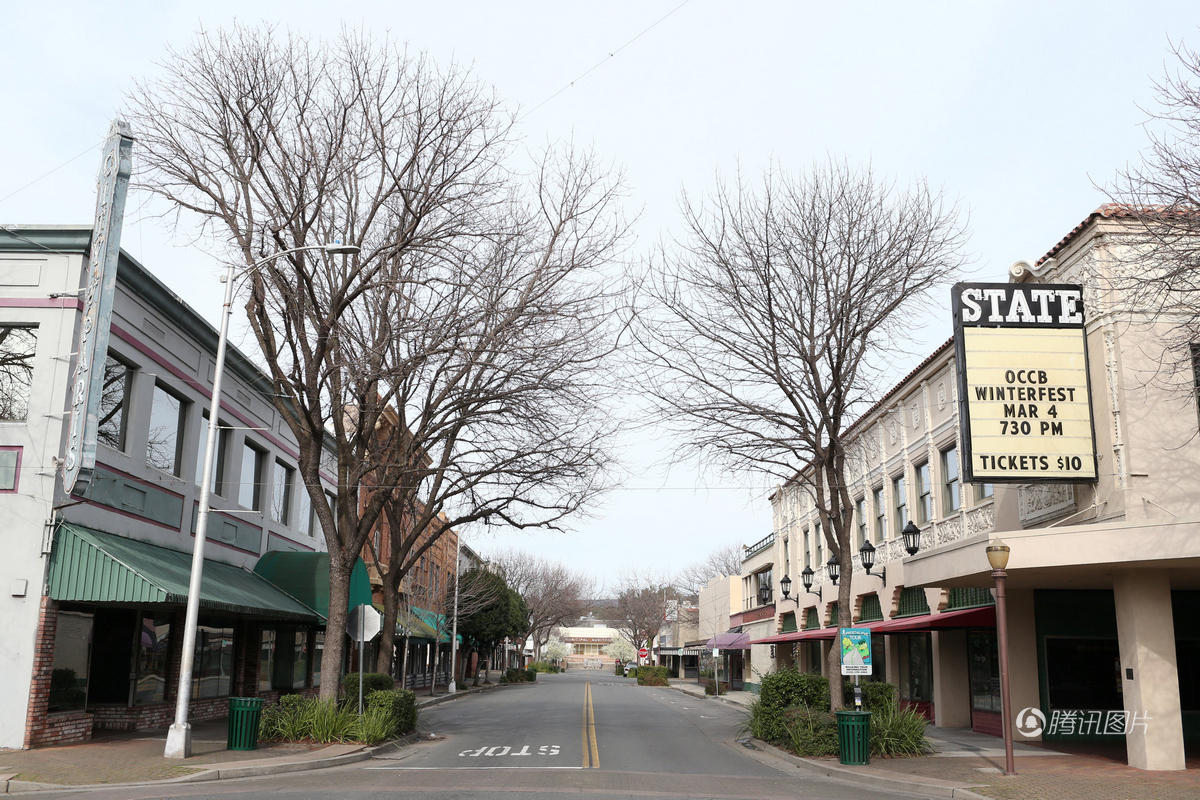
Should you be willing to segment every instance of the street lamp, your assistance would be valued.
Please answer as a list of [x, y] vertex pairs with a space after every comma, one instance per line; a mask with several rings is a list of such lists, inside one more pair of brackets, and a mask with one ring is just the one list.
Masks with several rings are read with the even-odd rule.
[[[860, 558], [860, 562], [868, 575], [873, 575], [872, 570], [874, 566], [876, 557], [876, 549], [869, 541], [865, 541], [859, 552]], [[886, 567], [881, 567], [879, 573], [873, 576], [880, 578], [886, 585]]]
[[760, 601], [760, 605], [765, 605], [770, 601], [771, 588], [769, 584], [765, 583], [759, 586], [758, 596]]
[[901, 532], [906, 552], [911, 556], [916, 554], [920, 548], [921, 540], [921, 531], [910, 519], [904, 527]]
[[780, 586], [782, 594], [784, 600], [788, 599], [792, 582], [789, 576], [785, 575], [780, 581]]
[[[222, 281], [226, 284], [214, 370], [207, 436], [201, 481], [184, 627], [175, 719], [168, 731], [164, 756], [170, 758], [186, 758], [191, 756], [191, 727], [188, 721], [203, 564], [211, 491], [212, 472], [218, 433], [221, 389], [234, 291], [235, 264], [230, 261]], [[359, 246], [336, 241], [319, 245], [302, 246], [277, 252], [254, 263], [246, 271], [252, 271], [280, 257], [302, 251], [322, 251], [330, 255], [351, 255], [359, 252]]]
[[831, 555], [826, 565], [827, 573], [833, 585], [837, 585], [840, 575], [840, 565], [837, 555]]
[[1005, 748], [1005, 775], [1015, 775], [1012, 731], [1010, 726], [1012, 721], [1011, 701], [1009, 679], [1008, 630], [1007, 624], [1005, 583], [1007, 575], [1006, 569], [1011, 549], [1000, 540], [994, 540], [986, 547], [986, 554], [991, 567], [996, 589], [997, 623], [1002, 709], [1003, 720], [1002, 729]]
[[816, 594], [819, 598], [823, 596], [819, 587], [817, 592], [811, 591], [815, 574], [810, 566], [807, 566], [801, 573], [802, 586], [803, 585], [807, 594]]

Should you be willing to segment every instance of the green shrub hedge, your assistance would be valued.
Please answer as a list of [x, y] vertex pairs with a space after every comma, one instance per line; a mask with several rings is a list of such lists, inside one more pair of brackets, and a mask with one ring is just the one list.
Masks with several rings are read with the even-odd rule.
[[391, 722], [392, 728], [387, 738], [410, 732], [416, 728], [417, 710], [414, 691], [402, 689], [391, 690], [376, 690], [365, 696], [364, 701], [367, 710], [380, 709]]
[[531, 664], [531, 668], [540, 673], [558, 673], [560, 670], [559, 666], [546, 661], [538, 661]]
[[537, 677], [537, 670], [533, 669], [510, 668], [505, 671], [500, 680], [506, 683], [535, 682]]
[[615, 661], [615, 674], [618, 676], [624, 676], [625, 672], [624, 664], [619, 661]]
[[[380, 673], [363, 673], [363, 690], [364, 700], [368, 693], [380, 690], [390, 690], [394, 688], [394, 681], [391, 676]], [[357, 697], [359, 686], [359, 672], [346, 673], [342, 680], [341, 689], [342, 697]]]
[[762, 676], [758, 700], [752, 704], [749, 726], [752, 734], [757, 738], [774, 743], [787, 743], [789, 735], [783, 724], [783, 713], [787, 708], [802, 707], [824, 710], [829, 709], [829, 681], [818, 674], [803, 673], [790, 666]]
[[[892, 703], [870, 713], [870, 750], [872, 755], [886, 757], [917, 756], [930, 752], [931, 746], [924, 733], [927, 722], [920, 714], [910, 709], [901, 709]], [[788, 747], [799, 756], [810, 757], [838, 755], [836, 714], [804, 707], [794, 707], [784, 710], [781, 723], [787, 737], [779, 743]]]
[[[874, 712], [881, 712], [896, 706], [896, 687], [892, 684], [879, 681], [866, 681], [861, 684], [864, 711]], [[843, 688], [843, 701], [847, 710], [854, 710], [854, 685], [852, 679], [844, 679]]]
[[664, 666], [644, 666], [637, 669], [637, 680], [639, 685], [660, 686], [665, 686], [669, 685], [670, 671], [668, 667]]

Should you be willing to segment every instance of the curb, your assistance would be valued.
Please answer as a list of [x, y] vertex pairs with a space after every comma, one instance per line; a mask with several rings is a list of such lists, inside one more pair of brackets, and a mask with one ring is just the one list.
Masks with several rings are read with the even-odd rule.
[[895, 773], [896, 777], [851, 769], [821, 761], [796, 756], [776, 746], [758, 739], [752, 739], [756, 746], [806, 770], [819, 773], [834, 780], [870, 786], [874, 788], [889, 789], [939, 798], [947, 798], [951, 800], [996, 800], [972, 791], [964, 785], [949, 781], [932, 782], [913, 780]]
[[[415, 741], [418, 734], [414, 731], [391, 741], [335, 756], [311, 760], [287, 761], [282, 763], [239, 766], [234, 762], [227, 765], [198, 765], [199, 772], [167, 779], [124, 783], [77, 784], [57, 784], [22, 781], [0, 776], [0, 794], [30, 794], [52, 791], [78, 791], [176, 784], [274, 775], [335, 767], [370, 759], [378, 752], [386, 748]], [[496, 689], [501, 685], [494, 684], [489, 686], [471, 687], [448, 694], [437, 696], [417, 705], [417, 710]]]
[[677, 685], [671, 685], [664, 688], [669, 688], [699, 700], [716, 700], [731, 707], [738, 708], [748, 712], [749, 708], [745, 705], [725, 698], [721, 696], [715, 695], [700, 694], [695, 692], [689, 691]]

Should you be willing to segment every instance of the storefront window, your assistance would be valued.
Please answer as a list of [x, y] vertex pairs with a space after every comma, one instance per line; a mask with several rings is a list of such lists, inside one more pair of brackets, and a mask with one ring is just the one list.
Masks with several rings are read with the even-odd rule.
[[927, 462], [915, 467], [916, 485], [918, 500], [918, 516], [917, 523], [927, 523], [933, 518], [932, 499], [932, 489], [929, 463]]
[[194, 670], [193, 698], [201, 698], [229, 696], [232, 685], [233, 665], [233, 629], [229, 628], [200, 625], [197, 630]]
[[276, 639], [276, 632], [272, 630], [263, 630], [261, 636], [258, 673], [258, 690], [263, 691], [272, 689], [275, 665]]
[[929, 633], [900, 634], [902, 661], [902, 671], [900, 693], [902, 699], [917, 702], [931, 702], [933, 696], [932, 639]]
[[894, 506], [893, 524], [894, 528], [894, 535], [899, 536], [903, 528], [908, 521], [906, 486], [904, 476], [900, 475], [892, 479], [892, 494]]
[[970, 689], [973, 710], [993, 712], [1001, 712], [1000, 686], [996, 631], [968, 631], [967, 638]]
[[138, 648], [136, 684], [134, 694], [134, 704], [162, 702], [165, 698], [166, 681], [170, 655], [170, 624], [168, 616], [145, 615], [141, 619]]
[[314, 634], [314, 645], [312, 654], [313, 664], [313, 676], [312, 685], [318, 688], [321, 684], [321, 675], [323, 656], [323, 651], [325, 635], [325, 631], [316, 631]]
[[1123, 705], [1118, 641], [1115, 639], [1053, 637], [1046, 637], [1044, 641], [1047, 673], [1047, 685], [1050, 707], [1056, 709], [1085, 709], [1100, 710], [1121, 709]]
[[49, 712], [80, 710], [84, 708], [87, 696], [92, 627], [93, 621], [92, 615], [66, 611], [58, 612], [53, 665], [49, 695]]

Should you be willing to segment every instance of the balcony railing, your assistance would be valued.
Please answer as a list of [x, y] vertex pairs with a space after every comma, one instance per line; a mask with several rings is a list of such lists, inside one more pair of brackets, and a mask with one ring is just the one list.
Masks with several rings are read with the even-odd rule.
[[757, 554], [769, 548], [774, 544], [776, 534], [772, 533], [752, 545], [743, 546], [743, 561], [747, 560]]

